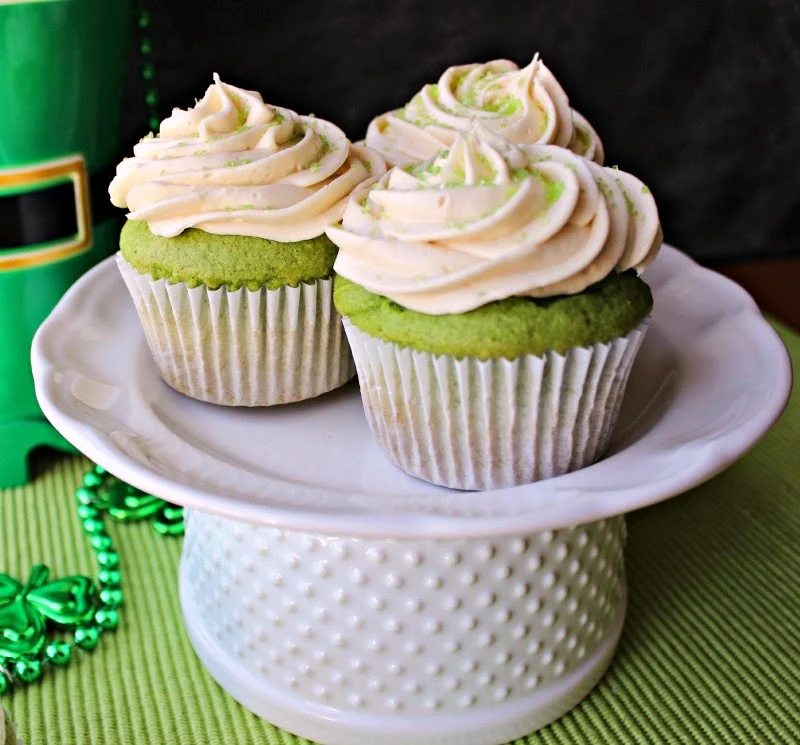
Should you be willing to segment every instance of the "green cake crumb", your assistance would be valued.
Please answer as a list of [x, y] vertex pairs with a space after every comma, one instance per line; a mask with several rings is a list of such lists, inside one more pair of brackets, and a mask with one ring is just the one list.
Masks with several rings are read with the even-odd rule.
[[652, 310], [653, 301], [650, 287], [632, 271], [613, 274], [576, 295], [541, 299], [514, 297], [490, 303], [467, 313], [435, 316], [409, 310], [340, 276], [335, 277], [334, 301], [337, 310], [359, 328], [370, 335], [403, 346], [439, 355], [451, 355], [456, 357], [501, 358], [513, 359], [526, 354], [539, 355], [551, 350], [562, 353], [573, 347], [583, 347], [612, 340], [628, 333], [638, 326]]
[[[168, 238], [152, 234], [145, 221], [127, 220], [119, 237], [122, 256], [138, 271], [172, 283], [186, 282], [191, 288], [202, 284], [212, 289], [224, 286], [233, 291], [245, 286], [254, 291], [264, 287], [275, 289], [285, 285], [294, 286], [330, 276], [338, 249], [324, 234], [305, 241], [286, 243], [248, 236], [216, 235], [197, 229], [187, 229], [176, 237]], [[244, 210], [253, 205], [243, 205]]]

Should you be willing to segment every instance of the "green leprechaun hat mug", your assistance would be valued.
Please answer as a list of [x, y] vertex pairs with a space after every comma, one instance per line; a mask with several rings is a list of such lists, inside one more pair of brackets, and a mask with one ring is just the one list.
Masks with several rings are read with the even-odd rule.
[[108, 206], [107, 171], [117, 160], [120, 107], [132, 14], [132, 0], [0, 0], [0, 487], [23, 483], [27, 477], [27, 454], [38, 445], [69, 447], [44, 419], [36, 401], [30, 367], [30, 346], [34, 333], [67, 288], [91, 266], [114, 251], [120, 225]]

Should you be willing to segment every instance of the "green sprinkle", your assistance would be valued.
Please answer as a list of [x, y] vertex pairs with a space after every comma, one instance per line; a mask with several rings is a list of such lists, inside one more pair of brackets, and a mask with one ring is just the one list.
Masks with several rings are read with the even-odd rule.
[[185, 147], [189, 145], [191, 143], [185, 142], [181, 142], [176, 146], [181, 147]]
[[508, 185], [505, 190], [504, 197], [506, 200], [510, 200], [519, 190], [519, 185]]
[[596, 178], [596, 183], [598, 187], [604, 196], [611, 204], [612, 208], [616, 208], [616, 203], [614, 194], [610, 186], [603, 180], [599, 178]]
[[309, 169], [312, 173], [316, 173], [319, 169], [321, 165], [321, 161], [320, 160], [316, 160], [309, 164]]
[[536, 163], [540, 162], [544, 162], [552, 160], [552, 156], [548, 155], [534, 155], [529, 158], [530, 162]]
[[237, 163], [231, 160], [232, 161], [228, 161], [223, 165], [228, 168], [237, 166]]
[[591, 144], [591, 139], [589, 134], [580, 130], [575, 130], [575, 136], [576, 140], [579, 144], [581, 149], [581, 154], [588, 152]]
[[560, 198], [564, 191], [565, 187], [564, 183], [560, 181], [548, 181], [545, 187], [545, 192], [546, 200], [548, 205], [555, 203]]
[[140, 141], [141, 142], [152, 139], [156, 136], [154, 134], [151, 130], [148, 134], [143, 137]]
[[372, 174], [372, 166], [370, 160], [366, 160], [362, 162], [368, 174]]
[[526, 169], [522, 168], [520, 169], [515, 169], [512, 173], [512, 181], [519, 182], [533, 175]]
[[651, 191], [647, 185], [643, 185], [641, 191], [642, 194], [649, 194], [652, 192]]
[[243, 210], [250, 210], [254, 209], [254, 205], [252, 204], [243, 204], [245, 205], [240, 205], [238, 209]]
[[208, 151], [204, 149], [200, 149], [202, 150], [193, 151], [190, 155], [197, 156], [204, 156], [208, 154]]
[[633, 217], [637, 217], [639, 213], [634, 204], [627, 193], [620, 179], [618, 178], [614, 178], [619, 186], [625, 200], [626, 205], [628, 213]]

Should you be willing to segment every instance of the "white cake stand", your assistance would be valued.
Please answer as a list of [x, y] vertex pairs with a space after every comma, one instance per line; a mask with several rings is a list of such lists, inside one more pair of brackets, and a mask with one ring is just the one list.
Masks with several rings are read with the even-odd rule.
[[189, 508], [181, 571], [181, 597], [187, 628], [200, 658], [220, 684], [244, 705], [283, 728], [330, 745], [498, 745], [551, 722], [583, 698], [607, 668], [618, 640], [625, 614], [624, 513], [678, 494], [720, 472], [765, 434], [785, 405], [791, 385], [790, 362], [778, 337], [742, 289], [666, 246], [646, 277], [656, 294], [653, 322], [635, 367], [608, 456], [589, 468], [548, 481], [490, 493], [453, 492], [415, 480], [390, 465], [370, 435], [355, 384], [312, 401], [264, 410], [227, 409], [189, 400], [162, 384], [152, 363], [132, 304], [111, 258], [86, 274], [62, 300], [34, 339], [32, 362], [41, 407], [56, 428], [91, 459], [135, 486]]

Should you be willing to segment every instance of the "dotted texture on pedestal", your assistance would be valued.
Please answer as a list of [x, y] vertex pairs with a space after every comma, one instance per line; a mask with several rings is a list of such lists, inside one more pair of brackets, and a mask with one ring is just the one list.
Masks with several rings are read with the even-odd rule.
[[189, 588], [206, 628], [221, 648], [253, 673], [310, 701], [345, 710], [361, 709], [400, 715], [422, 715], [433, 711], [451, 713], [496, 705], [544, 689], [577, 667], [607, 639], [623, 595], [624, 518], [615, 518], [569, 529], [492, 540], [422, 541], [336, 538], [250, 525], [193, 512], [187, 528], [184, 556]]

